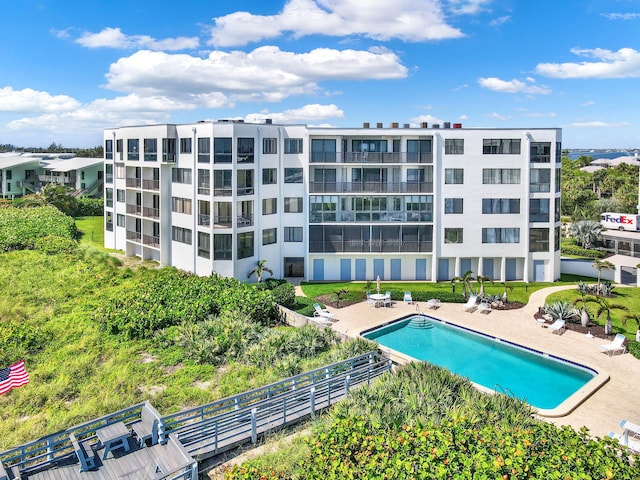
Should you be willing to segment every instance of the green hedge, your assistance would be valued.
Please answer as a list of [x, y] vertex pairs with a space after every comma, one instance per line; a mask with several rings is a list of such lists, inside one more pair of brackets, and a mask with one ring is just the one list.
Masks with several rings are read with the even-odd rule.
[[54, 236], [69, 239], [73, 239], [78, 232], [73, 218], [61, 213], [57, 208], [49, 206], [29, 208], [0, 208], [0, 252], [16, 250], [34, 249], [37, 239], [48, 236]]
[[561, 254], [580, 256], [593, 259], [598, 258], [605, 258], [606, 252], [600, 250], [586, 249], [580, 247], [576, 245], [568, 244], [563, 242], [561, 245]]

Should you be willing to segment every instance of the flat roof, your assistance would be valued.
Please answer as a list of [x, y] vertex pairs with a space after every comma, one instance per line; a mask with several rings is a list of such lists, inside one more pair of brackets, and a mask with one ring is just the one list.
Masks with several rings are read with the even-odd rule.
[[60, 172], [66, 172], [86, 168], [103, 163], [103, 158], [98, 158], [73, 157], [73, 158], [64, 159], [46, 160], [43, 161], [43, 168], [53, 171]]

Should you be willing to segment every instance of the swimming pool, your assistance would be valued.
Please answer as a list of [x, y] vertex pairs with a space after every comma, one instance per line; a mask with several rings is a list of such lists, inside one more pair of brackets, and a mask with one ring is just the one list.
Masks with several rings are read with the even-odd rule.
[[413, 358], [441, 366], [455, 373], [468, 378], [473, 382], [488, 389], [510, 394], [527, 401], [531, 405], [539, 409], [551, 410], [556, 408], [592, 380], [599, 373], [591, 368], [468, 329], [452, 325], [431, 317], [413, 315], [396, 321], [388, 325], [364, 332], [362, 336]]

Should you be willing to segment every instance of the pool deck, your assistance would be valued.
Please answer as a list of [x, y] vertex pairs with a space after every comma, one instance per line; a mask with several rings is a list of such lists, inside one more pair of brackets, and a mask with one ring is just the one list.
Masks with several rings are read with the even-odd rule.
[[[437, 310], [429, 309], [425, 302], [417, 302], [421, 313], [452, 323], [536, 349], [593, 368], [610, 376], [608, 381], [567, 415], [547, 420], [559, 425], [569, 425], [577, 429], [586, 426], [593, 435], [604, 436], [613, 431], [620, 434], [619, 421], [625, 419], [640, 424], [640, 361], [629, 354], [609, 356], [600, 350], [600, 345], [608, 342], [602, 339], [593, 338], [568, 330], [561, 335], [554, 334], [545, 328], [541, 328], [533, 316], [549, 294], [555, 291], [574, 287], [565, 286], [542, 289], [531, 294], [529, 304], [521, 309], [500, 311], [494, 310], [487, 314], [476, 311], [472, 313], [463, 311], [463, 305], [442, 303]], [[331, 328], [350, 337], [357, 337], [363, 331], [417, 312], [416, 305], [408, 305], [401, 301], [394, 301], [392, 307], [375, 308], [363, 302], [340, 309], [328, 309], [337, 314]]]

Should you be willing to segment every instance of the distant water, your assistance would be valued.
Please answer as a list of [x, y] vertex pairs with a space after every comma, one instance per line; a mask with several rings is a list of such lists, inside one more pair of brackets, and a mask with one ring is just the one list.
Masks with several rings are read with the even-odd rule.
[[596, 151], [592, 152], [584, 150], [570, 150], [568, 156], [570, 160], [575, 160], [581, 156], [591, 156], [594, 160], [599, 159], [611, 159], [620, 157], [625, 156], [634, 157], [633, 153], [626, 151]]

